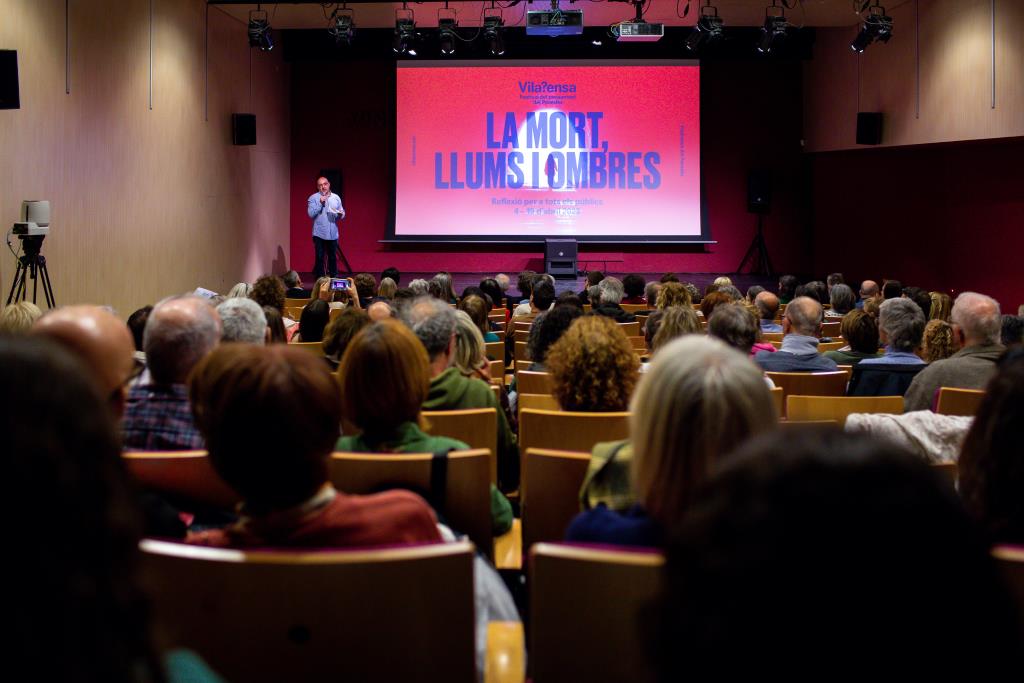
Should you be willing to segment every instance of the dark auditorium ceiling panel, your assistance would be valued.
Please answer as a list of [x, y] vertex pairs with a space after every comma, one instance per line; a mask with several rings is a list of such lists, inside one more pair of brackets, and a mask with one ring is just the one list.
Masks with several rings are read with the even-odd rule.
[[[852, 0], [804, 0], [803, 6], [786, 12], [792, 24], [816, 27], [851, 26], [859, 22]], [[262, 8], [269, 11], [272, 27], [276, 29], [305, 29], [325, 27], [331, 9], [324, 10], [320, 3], [262, 3]], [[764, 22], [765, 8], [771, 0], [711, 0], [728, 26], [759, 26]], [[385, 28], [394, 26], [394, 11], [402, 7], [401, 3], [367, 2], [363, 0], [351, 0], [347, 6], [354, 11], [358, 26], [369, 28]], [[584, 1], [571, 4], [573, 9], [583, 9], [586, 26], [606, 25], [629, 18], [633, 10], [626, 4], [617, 2], [590, 2]], [[690, 12], [685, 19], [677, 17], [677, 0], [651, 0], [645, 16], [646, 20], [673, 26], [694, 25], [700, 0], [692, 0]], [[477, 25], [483, 3], [452, 0], [450, 7], [458, 10], [459, 21], [462, 26]], [[443, 6], [442, 2], [411, 3], [407, 6], [413, 10], [420, 26], [436, 26], [437, 10]], [[256, 3], [241, 3], [234, 0], [213, 0], [209, 2], [242, 21], [247, 21], [249, 11], [257, 8]], [[503, 10], [507, 26], [522, 24], [517, 22], [527, 5], [522, 3]], [[545, 0], [537, 0], [530, 5], [529, 9], [543, 9], [549, 5]], [[889, 10], [909, 0], [892, 0], [883, 3]], [[681, 14], [687, 0], [680, 0], [678, 7]], [[568, 0], [562, 0], [562, 7], [570, 7]]]

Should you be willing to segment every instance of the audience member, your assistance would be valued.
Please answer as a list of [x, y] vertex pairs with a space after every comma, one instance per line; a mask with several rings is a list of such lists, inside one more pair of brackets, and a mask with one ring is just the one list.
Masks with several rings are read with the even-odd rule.
[[664, 541], [664, 532], [675, 528], [687, 511], [699, 486], [713, 473], [721, 459], [751, 436], [774, 428], [777, 418], [771, 396], [760, 372], [746, 357], [717, 341], [703, 337], [691, 336], [672, 342], [658, 354], [630, 404], [632, 445], [615, 442], [596, 446], [581, 493], [581, 501], [588, 510], [575, 519], [566, 533], [569, 540], [659, 547]]
[[828, 289], [824, 282], [820, 281], [811, 281], [802, 286], [803, 289], [798, 288], [796, 292], [796, 297], [803, 296], [807, 296], [822, 304], [829, 303]]
[[[504, 298], [504, 293], [499, 284], [494, 278], [486, 278], [480, 282], [480, 290], [489, 297], [492, 309], [505, 309]], [[510, 313], [506, 313], [505, 323], [510, 317]]]
[[993, 298], [973, 292], [964, 292], [957, 297], [951, 313], [954, 334], [960, 349], [948, 359], [936, 361], [929, 365], [915, 377], [905, 396], [905, 411], [929, 409], [940, 387], [982, 389], [994, 373], [996, 361], [1005, 348], [1000, 343], [1001, 319], [999, 305]]
[[862, 359], [859, 364], [862, 367], [876, 365], [923, 365], [924, 361], [915, 353], [921, 344], [925, 323], [925, 317], [917, 304], [908, 298], [886, 299], [880, 306], [878, 325], [880, 341], [885, 348], [884, 354], [878, 357]]
[[700, 308], [704, 321], [708, 321], [713, 313], [714, 309], [720, 305], [732, 303], [733, 301], [730, 295], [720, 291], [717, 291], [706, 294], [700, 304]]
[[656, 309], [666, 309], [675, 306], [684, 306], [692, 309], [692, 299], [689, 291], [681, 284], [677, 282], [662, 283], [655, 305]]
[[751, 303], [754, 303], [758, 294], [767, 291], [763, 286], [758, 285], [754, 285], [747, 288], [745, 296], [746, 300]]
[[555, 301], [555, 290], [553, 285], [545, 279], [539, 279], [531, 288], [531, 293], [528, 299], [515, 308], [512, 319], [512, 330], [515, 322], [521, 322], [532, 321], [539, 313], [549, 310]]
[[285, 304], [285, 286], [281, 279], [273, 275], [263, 275], [256, 280], [248, 297], [261, 306], [271, 306], [277, 309], [283, 313]]
[[775, 348], [771, 344], [757, 343], [760, 333], [757, 319], [751, 311], [739, 303], [717, 306], [708, 324], [708, 334], [749, 356], [761, 351], [775, 352]]
[[781, 304], [788, 304], [795, 296], [796, 289], [799, 285], [799, 281], [794, 275], [784, 275], [780, 277], [778, 287], [778, 297]]
[[527, 354], [531, 360], [530, 371], [546, 371], [546, 357], [550, 348], [569, 328], [575, 320], [582, 315], [582, 309], [573, 306], [563, 305], [556, 305], [553, 309], [538, 317], [531, 328], [527, 343]]
[[690, 295], [691, 300], [691, 304], [698, 304], [698, 305], [702, 302], [702, 298], [700, 290], [692, 283], [687, 282], [682, 284], [687, 291]]
[[644, 303], [649, 310], [655, 310], [659, 292], [663, 286], [662, 283], [656, 281], [652, 281], [645, 284], [644, 295]]
[[856, 299], [852, 290], [849, 286], [843, 283], [838, 283], [830, 288], [830, 299], [831, 309], [826, 311], [825, 315], [829, 317], [836, 317], [841, 318], [855, 308], [856, 303]]
[[1005, 314], [1001, 318], [1001, 343], [1007, 347], [1021, 344], [1024, 339], [1024, 318], [1015, 315]]
[[903, 286], [901, 282], [897, 280], [885, 280], [882, 289], [882, 298], [885, 299], [898, 298], [902, 296], [903, 290]]
[[[126, 323], [132, 335], [136, 352], [136, 358], [144, 362], [145, 358], [143, 347], [143, 338], [145, 326], [149, 316], [153, 309], [153, 305], [147, 305], [133, 312], [129, 317]], [[39, 316], [32, 319], [34, 324], [34, 322]]]
[[930, 319], [935, 320], [941, 320], [948, 323], [949, 322], [952, 306], [952, 299], [948, 294], [940, 292], [930, 292], [929, 296], [931, 300]]
[[923, 348], [922, 358], [927, 364], [950, 357], [958, 350], [952, 325], [944, 320], [940, 319], [932, 319], [926, 324], [922, 340]]
[[776, 353], [759, 352], [753, 358], [765, 371], [782, 372], [815, 372], [836, 370], [836, 362], [819, 354], [817, 349], [822, 317], [822, 307], [818, 302], [808, 297], [798, 297], [787, 306], [783, 319], [783, 331], [784, 335], [781, 347]]
[[487, 305], [484, 299], [476, 295], [471, 295], [463, 298], [458, 305], [458, 309], [467, 313], [469, 317], [479, 330], [481, 334], [484, 343], [490, 343], [499, 342], [500, 338], [493, 332], [489, 328], [488, 312]]
[[862, 303], [861, 309], [877, 321], [879, 311], [881, 303], [885, 300], [880, 297], [865, 299]]
[[[675, 306], [660, 310], [661, 314], [655, 324], [655, 330], [649, 334], [648, 347], [652, 356], [669, 343], [674, 340], [685, 335], [703, 333], [703, 327], [694, 309], [690, 306]], [[647, 327], [651, 327], [651, 319], [649, 318]]]
[[973, 423], [963, 444], [958, 464], [959, 475], [958, 480], [959, 490], [967, 509], [986, 531], [991, 542], [1024, 545], [1024, 470], [1021, 466], [1021, 444], [1024, 439], [1024, 350], [1014, 349], [1007, 352], [999, 362], [997, 371], [987, 386]]
[[337, 369], [347, 347], [356, 334], [365, 327], [371, 324], [371, 320], [366, 312], [353, 308], [347, 308], [329, 322], [324, 332], [322, 343], [325, 357], [332, 369]]
[[388, 277], [384, 277], [380, 282], [377, 292], [378, 297], [388, 300], [392, 300], [397, 290], [397, 283], [392, 279]]
[[641, 305], [645, 303], [644, 297], [644, 293], [646, 282], [642, 276], [635, 274], [628, 274], [623, 278], [622, 282], [624, 293], [624, 297], [620, 303], [635, 305]]
[[659, 280], [663, 284], [670, 282], [680, 282], [677, 276], [672, 272], [668, 272], [663, 274]]
[[488, 383], [491, 379], [489, 366], [485, 352], [484, 341], [479, 328], [466, 311], [458, 309], [455, 313], [456, 326], [455, 331], [455, 350], [452, 363], [464, 377], [475, 377]]
[[393, 306], [386, 300], [377, 300], [370, 304], [366, 311], [371, 321], [375, 322], [384, 319], [396, 317], [396, 312]]
[[[952, 672], [984, 678], [1016, 666], [1019, 658], [1018, 626], [1012, 601], [983, 542], [949, 486], [927, 465], [887, 442], [830, 431], [773, 431], [748, 443], [734, 454], [696, 496], [682, 524], [674, 529], [666, 554], [666, 586], [652, 630], [656, 635], [660, 680], [747, 677], [782, 663], [796, 678], [817, 678], [838, 662], [844, 662], [843, 677], [869, 678], [881, 670], [913, 672], [912, 676], [942, 677]], [[957, 633], [955, 648], [935, 635], [939, 633]], [[801, 657], [791, 658], [794, 642], [799, 644]]]
[[300, 276], [295, 270], [290, 270], [282, 276], [282, 281], [286, 288], [285, 297], [291, 299], [303, 299], [308, 298], [307, 294], [303, 288]]
[[626, 410], [638, 377], [639, 361], [626, 335], [611, 318], [598, 315], [588, 315], [575, 320], [561, 338], [549, 348], [545, 362], [551, 375], [552, 393], [565, 411], [609, 412]]
[[556, 299], [555, 305], [565, 305], [574, 307], [583, 312], [583, 303], [578, 294], [567, 290], [558, 295]]
[[166, 298], [157, 304], [150, 315], [144, 332], [144, 346], [149, 374], [149, 383], [133, 386], [129, 391], [122, 426], [123, 444], [126, 449], [152, 451], [198, 450], [204, 448], [204, 442], [193, 420], [186, 383], [194, 367], [219, 343], [221, 335], [221, 321], [216, 311], [203, 298], [188, 295]]
[[775, 319], [780, 306], [778, 297], [767, 290], [756, 295], [754, 302], [758, 312], [760, 328], [763, 333], [781, 333], [783, 330], [781, 324], [776, 323]]
[[[509, 290], [510, 286], [510, 279], [508, 275], [504, 273], [498, 273], [494, 279], [498, 284], [503, 294]], [[498, 302], [495, 302], [495, 305], [498, 305]]]
[[838, 364], [855, 366], [865, 359], [877, 358], [879, 354], [879, 334], [878, 325], [875, 318], [862, 310], [855, 310], [846, 314], [841, 323], [841, 336], [848, 346], [832, 351], [826, 351], [823, 355]]
[[429, 294], [429, 287], [428, 282], [424, 279], [419, 278], [412, 280], [409, 284], [409, 288], [414, 292], [416, 296], [420, 296]]
[[283, 316], [280, 311], [270, 306], [263, 306], [263, 310], [267, 323], [266, 343], [287, 343], [287, 335], [283, 320]]
[[[827, 290], [830, 297], [831, 297], [832, 288], [838, 284], [845, 284], [844, 276], [840, 273], [832, 273], [827, 276], [826, 281]], [[852, 287], [851, 292], [852, 294]]]
[[0, 334], [19, 334], [27, 332], [41, 316], [42, 312], [34, 303], [26, 301], [20, 301], [5, 306], [0, 314]]
[[381, 273], [380, 279], [382, 284], [385, 279], [391, 279], [397, 288], [401, 282], [401, 273], [397, 268], [392, 266], [384, 269]]
[[623, 283], [614, 277], [606, 277], [599, 285], [599, 299], [594, 304], [591, 312], [596, 315], [608, 317], [618, 323], [632, 322], [636, 321], [635, 315], [624, 310], [620, 304], [624, 295]]
[[912, 301], [918, 305], [922, 312], [926, 321], [931, 318], [931, 295], [925, 290], [918, 287], [905, 287], [902, 296]]
[[732, 285], [720, 285], [717, 291], [728, 296], [732, 303], [744, 301], [744, 296], [739, 289]]
[[303, 308], [300, 318], [298, 333], [292, 339], [297, 342], [308, 343], [317, 343], [322, 342], [324, 330], [330, 320], [330, 309], [327, 303], [321, 300], [313, 300]]
[[225, 298], [248, 298], [252, 292], [253, 286], [250, 284], [243, 282], [239, 282], [231, 288]]
[[[373, 275], [364, 272], [356, 274], [352, 280], [356, 290], [360, 305], [364, 310], [368, 307], [377, 293], [377, 283]], [[449, 292], [450, 290], [450, 278], [449, 280]], [[451, 298], [454, 299], [454, 294]]]
[[267, 320], [262, 308], [256, 302], [248, 298], [237, 297], [228, 299], [216, 308], [222, 322], [222, 342], [237, 342], [261, 345], [265, 343], [267, 335]]
[[716, 287], [720, 288], [729, 286], [733, 286], [732, 280], [727, 276], [719, 276], [714, 279], [713, 283]]
[[583, 289], [579, 294], [581, 299], [584, 304], [595, 304], [596, 302], [590, 299], [589, 292], [591, 288], [600, 284], [600, 282], [606, 277], [601, 271], [589, 271], [586, 275], [586, 282]]
[[[522, 270], [517, 277], [517, 288], [519, 296], [515, 303], [521, 303], [529, 300], [531, 296], [533, 285], [537, 275], [536, 271], [528, 270]], [[512, 298], [508, 299], [511, 305]]]

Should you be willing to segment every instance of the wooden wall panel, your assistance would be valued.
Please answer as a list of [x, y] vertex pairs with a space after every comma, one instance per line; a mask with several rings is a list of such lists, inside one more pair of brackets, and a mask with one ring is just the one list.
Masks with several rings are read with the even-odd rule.
[[[22, 199], [50, 199], [54, 225], [42, 251], [48, 260], [59, 304], [90, 302], [112, 305], [123, 318], [138, 306], [199, 286], [225, 292], [234, 282], [285, 269], [283, 254], [288, 253], [288, 168], [290, 157], [290, 74], [279, 53], [249, 52], [244, 23], [213, 7], [209, 11], [209, 109], [206, 121], [205, 40], [206, 5], [202, 0], [153, 0], [152, 111], [149, 106], [150, 42], [150, 0], [71, 2], [71, 94], [65, 94], [64, 3], [59, 0], [0, 0], [5, 20], [0, 23], [0, 47], [19, 49], [22, 109], [0, 113], [0, 223], [14, 222]], [[231, 112], [256, 113], [259, 145], [250, 148], [231, 145]], [[0, 259], [0, 282], [5, 299], [16, 266], [10, 253]]]

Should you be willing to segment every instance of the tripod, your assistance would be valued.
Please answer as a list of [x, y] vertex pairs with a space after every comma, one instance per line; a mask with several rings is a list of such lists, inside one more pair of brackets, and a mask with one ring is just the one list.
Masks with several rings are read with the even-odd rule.
[[352, 277], [352, 270], [350, 265], [340, 245], [340, 240], [338, 240], [337, 247], [337, 252], [338, 256], [345, 266], [348, 275]]
[[49, 275], [45, 257], [40, 252], [44, 236], [36, 236], [18, 235], [23, 243], [24, 254], [19, 258], [11, 289], [6, 304], [25, 300], [27, 296], [27, 285], [26, 278], [31, 278], [33, 285], [33, 291], [32, 302], [36, 304], [39, 279], [42, 278], [44, 294], [48, 308], [54, 308], [56, 304], [52, 286]]
[[770, 260], [763, 232], [763, 214], [758, 213], [757, 231], [746, 253], [740, 262], [736, 270], [737, 274], [742, 272], [747, 262], [753, 259], [753, 274], [761, 274], [771, 277], [773, 274], [773, 270]]

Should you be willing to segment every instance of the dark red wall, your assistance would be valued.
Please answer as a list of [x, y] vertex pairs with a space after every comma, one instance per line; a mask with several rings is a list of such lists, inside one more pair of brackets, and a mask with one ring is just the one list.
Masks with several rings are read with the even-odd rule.
[[[389, 123], [394, 64], [385, 60], [339, 63], [297, 62], [292, 71], [291, 267], [308, 273], [312, 268], [311, 226], [305, 211], [305, 199], [315, 191], [314, 180], [320, 168], [341, 167], [344, 178], [344, 203], [349, 216], [342, 224], [342, 246], [354, 269], [378, 273], [391, 264], [404, 271], [448, 271], [492, 273], [541, 266], [542, 248], [476, 247], [399, 247], [377, 243], [384, 238], [390, 198], [390, 132]], [[738, 60], [704, 64], [703, 74], [702, 128], [704, 186], [712, 239], [719, 241], [702, 251], [691, 248], [600, 247], [604, 251], [623, 254], [623, 263], [609, 263], [609, 270], [629, 272], [733, 272], [753, 237], [756, 221], [746, 210], [746, 182], [749, 168], [770, 167], [775, 175], [775, 197], [765, 227], [775, 268], [801, 271], [809, 264], [807, 186], [800, 146], [801, 116], [801, 63]], [[595, 253], [599, 247], [583, 248], [583, 254]]]
[[813, 270], [819, 274], [840, 270], [850, 280], [895, 278], [907, 285], [921, 286], [931, 290], [978, 291], [999, 299], [1004, 312], [1015, 313], [1024, 299], [1024, 278], [1021, 273], [1024, 239], [1024, 140], [1015, 140], [935, 146], [853, 151], [815, 155], [810, 159], [813, 175]]

